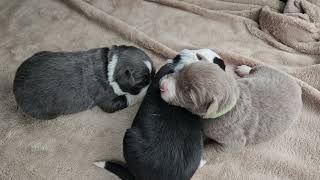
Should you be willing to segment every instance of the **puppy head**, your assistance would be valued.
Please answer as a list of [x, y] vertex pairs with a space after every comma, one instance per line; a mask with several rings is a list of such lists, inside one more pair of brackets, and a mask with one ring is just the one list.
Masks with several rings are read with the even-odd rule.
[[186, 108], [194, 114], [204, 117], [209, 113], [213, 113], [217, 112], [219, 108], [220, 102], [222, 100], [232, 92], [235, 81], [224, 72], [217, 64], [211, 63], [204, 61], [200, 61], [186, 66], [181, 70], [171, 74], [167, 75], [161, 79], [160, 84], [161, 96], [163, 100], [170, 104]]
[[168, 62], [172, 62], [176, 64], [175, 71], [181, 70], [185, 65], [188, 65], [195, 62], [201, 61], [205, 61], [217, 64], [222, 69], [225, 71], [225, 67], [226, 67], [224, 62], [220, 57], [220, 56], [210, 49], [202, 49], [194, 50], [184, 49], [172, 60]]
[[108, 79], [116, 94], [121, 95], [128, 93], [135, 95], [139, 94], [142, 89], [150, 84], [151, 80], [155, 74], [155, 70], [152, 62], [149, 56], [141, 50], [132, 46], [128, 46], [123, 45], [119, 46], [112, 46], [109, 52], [108, 57], [109, 61], [108, 68]]

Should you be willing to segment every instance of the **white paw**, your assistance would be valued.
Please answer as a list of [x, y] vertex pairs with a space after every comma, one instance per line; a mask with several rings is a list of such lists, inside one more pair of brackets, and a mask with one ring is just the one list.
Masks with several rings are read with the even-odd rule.
[[201, 159], [200, 163], [198, 167], [198, 169], [202, 168], [207, 162], [206, 160]]
[[252, 68], [246, 65], [241, 65], [237, 67], [235, 71], [240, 77], [242, 77], [249, 74]]
[[106, 162], [107, 161], [96, 161], [98, 162], [94, 162], [94, 165], [101, 168], [105, 168]]

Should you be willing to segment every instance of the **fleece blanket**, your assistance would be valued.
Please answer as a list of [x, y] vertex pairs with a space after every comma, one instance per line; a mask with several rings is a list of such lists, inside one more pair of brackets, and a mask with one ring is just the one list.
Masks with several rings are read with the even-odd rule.
[[24, 59], [41, 50], [60, 51], [74, 51], [119, 44], [129, 44], [143, 48], [153, 59], [157, 68], [183, 48], [210, 48], [219, 53], [227, 63], [227, 71], [233, 74], [233, 68], [239, 64], [266, 64], [292, 76], [302, 86], [304, 107], [300, 118], [281, 136], [271, 141], [255, 146], [251, 146], [238, 153], [217, 153], [210, 147], [205, 148], [204, 156], [209, 162], [195, 173], [193, 180], [212, 179], [263, 179], [270, 180], [295, 179], [299, 180], [308, 179], [312, 180], [320, 178], [320, 67], [320, 30], [320, 2], [316, 0], [289, 0], [285, 2], [277, 0], [178, 0], [76, 0], [54, 1], [32, 0], [25, 1], [17, 0], [1, 0], [0, 5], [0, 116], [0, 179], [24, 180], [29, 179], [119, 179], [114, 175], [91, 164], [96, 160], [109, 159], [123, 160], [122, 151], [122, 139], [125, 131], [131, 124], [139, 105], [111, 114], [107, 114], [97, 108], [47, 121], [35, 120], [21, 113], [15, 102], [12, 91], [12, 84], [15, 72]]

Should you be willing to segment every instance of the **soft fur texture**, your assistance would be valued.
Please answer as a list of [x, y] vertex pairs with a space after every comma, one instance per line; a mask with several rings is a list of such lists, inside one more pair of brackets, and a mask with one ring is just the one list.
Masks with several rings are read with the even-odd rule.
[[199, 61], [204, 60], [217, 64], [224, 70], [225, 70], [225, 65], [223, 61], [218, 54], [217, 54], [213, 51], [209, 49], [199, 49], [193, 50], [185, 49], [181, 51], [180, 51], [178, 55], [174, 58], [173, 59], [168, 61], [168, 62], [172, 62], [176, 63], [175, 70], [175, 71], [179, 71], [180, 70], [186, 65]]
[[113, 162], [102, 162], [96, 163], [97, 166], [105, 168], [114, 173], [124, 180], [187, 180], [191, 178], [199, 166], [204, 166], [200, 162], [202, 155], [202, 139], [200, 118], [184, 109], [179, 107], [169, 105], [160, 98], [159, 84], [160, 78], [169, 73], [172, 73], [174, 69], [174, 64], [168, 63], [160, 69], [149, 88], [145, 98], [141, 105], [139, 110], [134, 120], [131, 128], [126, 131], [123, 143], [124, 156], [127, 163], [123, 166]]
[[[222, 150], [229, 151], [236, 151], [248, 145], [257, 144], [268, 141], [273, 138], [277, 137], [285, 132], [300, 116], [302, 107], [301, 88], [293, 79], [277, 71], [265, 66], [259, 66], [253, 68], [248, 75], [245, 75], [244, 78], [237, 80], [233, 87], [234, 88], [239, 88], [239, 93], [236, 106], [229, 112], [222, 116], [215, 119], [204, 119], [204, 133], [211, 139], [215, 140]], [[231, 104], [224, 103], [218, 111]]]
[[162, 89], [161, 96], [168, 103], [183, 107], [187, 109], [193, 113], [199, 115], [203, 117], [207, 115], [209, 108], [211, 113], [213, 111], [218, 111], [218, 109], [223, 109], [225, 104], [227, 105], [232, 102], [236, 98], [234, 94], [237, 94], [237, 89], [232, 85], [235, 81], [233, 78], [225, 74], [223, 70], [217, 65], [210, 62], [197, 62], [187, 65], [182, 69], [166, 76], [162, 78], [160, 84], [161, 84], [160, 88]]
[[145, 94], [154, 72], [151, 59], [141, 50], [132, 46], [113, 46], [110, 50], [107, 48], [101, 48], [78, 52], [48, 52], [46, 51], [37, 53], [23, 62], [16, 72], [13, 88], [16, 100], [20, 108], [25, 112], [35, 118], [42, 119], [53, 119], [60, 115], [79, 112], [98, 105], [103, 110], [107, 112], [114, 112], [141, 101]]
[[[294, 80], [284, 74], [265, 66], [254, 67], [248, 74], [249, 67], [241, 66], [237, 69], [239, 74], [244, 77], [237, 81], [223, 71], [216, 64], [205, 62], [197, 62], [186, 66], [181, 70], [168, 77], [175, 85], [175, 89], [168, 89], [168, 91], [175, 91], [175, 95], [170, 98], [163, 98], [169, 103], [186, 108], [195, 114], [204, 117], [204, 134], [215, 142], [217, 150], [230, 151], [237, 151], [248, 145], [257, 144], [267, 141], [284, 133], [291, 125], [295, 121], [299, 118], [302, 107], [301, 88]], [[219, 117], [212, 119], [216, 114], [225, 110], [226, 108], [231, 110], [223, 114]], [[164, 77], [163, 81], [167, 80]]]
[[[193, 50], [184, 49], [172, 60], [168, 60], [176, 64], [174, 71], [180, 73], [172, 73], [165, 76], [160, 80], [160, 86], [161, 96], [165, 101], [173, 103], [177, 105], [185, 104], [183, 106], [193, 112], [197, 110], [191, 108], [197, 107], [199, 113], [200, 110], [204, 111], [207, 107], [206, 105], [203, 107], [198, 107], [199, 103], [196, 102], [197, 99], [202, 101], [206, 98], [210, 98], [210, 94], [204, 95], [205, 91], [204, 89], [206, 83], [211, 81], [215, 77], [209, 76], [212, 69], [206, 69], [209, 71], [205, 71], [205, 69], [194, 69], [194, 68], [189, 71], [189, 65], [196, 62], [203, 61], [216, 64], [225, 72], [225, 64], [223, 60], [213, 51], [209, 49], [205, 49]], [[190, 93], [190, 87], [185, 85], [189, 83], [198, 83], [198, 87], [195, 92]], [[194, 82], [193, 78], [196, 76], [202, 77], [202, 82]], [[189, 95], [189, 98], [194, 98], [188, 100], [184, 99], [185, 95]], [[176, 81], [180, 82], [178, 87], [176, 88], [177, 83]], [[201, 94], [204, 96], [197, 96]], [[182, 100], [184, 102], [178, 102]], [[178, 88], [179, 91], [175, 90]]]
[[[133, 106], [111, 114], [103, 112], [98, 107], [79, 113], [59, 117], [52, 121], [38, 121], [19, 113], [12, 90], [12, 85], [17, 68], [25, 58], [34, 53], [45, 50], [54, 51], [77, 51], [99, 47], [110, 47], [114, 44], [131, 44], [144, 49], [153, 60], [155, 67], [159, 68], [166, 60], [174, 57], [182, 49], [196, 49], [205, 47], [216, 50], [226, 64], [226, 73], [237, 78], [233, 71], [237, 65], [252, 63], [259, 64], [267, 64], [289, 74], [301, 85], [304, 105], [301, 117], [281, 136], [266, 143], [248, 148], [238, 153], [221, 153], [217, 156], [212, 148], [205, 146], [204, 155], [208, 163], [194, 174], [192, 180], [312, 180], [320, 178], [320, 82], [320, 57], [306, 53], [285, 51], [268, 42], [270, 38], [284, 46], [278, 39], [272, 37], [258, 38], [251, 33], [252, 29], [265, 34], [261, 29], [259, 21], [260, 10], [267, 6], [274, 12], [285, 15], [284, 8], [289, 9], [295, 8], [295, 0], [288, 0], [287, 5], [278, 0], [184, 0], [180, 1], [168, 0], [166, 5], [138, 0], [73, 0], [74, 5], [66, 6], [72, 1], [14, 0], [0, 0], [1, 23], [0, 30], [0, 147], [0, 179], [31, 180], [67, 180], [71, 179], [84, 180], [120, 180], [114, 174], [94, 166], [92, 162], [103, 159], [118, 159], [123, 161], [122, 142], [124, 133], [130, 126], [139, 106]], [[310, 16], [302, 11], [295, 11], [293, 19], [299, 19], [298, 15]], [[126, 26], [120, 26], [116, 29], [112, 24], [121, 20]], [[188, 8], [180, 9], [172, 5], [179, 3]], [[307, 0], [316, 4], [320, 6], [320, 0]], [[293, 30], [286, 35], [290, 36], [296, 34]], [[78, 8], [78, 4], [85, 4], [82, 9]], [[281, 22], [270, 27], [282, 26]], [[142, 38], [141, 34], [147, 35], [149, 38]], [[155, 40], [160, 46], [154, 45]]]

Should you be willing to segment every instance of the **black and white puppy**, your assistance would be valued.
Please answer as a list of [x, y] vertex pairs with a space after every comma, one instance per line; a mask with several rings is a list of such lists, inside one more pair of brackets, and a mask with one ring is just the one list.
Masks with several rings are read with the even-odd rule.
[[152, 62], [148, 55], [136, 47], [120, 45], [122, 46], [112, 46], [112, 48], [100, 48], [77, 52], [49, 52], [47, 51], [36, 53], [21, 64], [16, 73], [13, 86], [13, 90], [18, 106], [26, 113], [35, 118], [42, 119], [53, 119], [60, 115], [79, 112], [93, 107], [97, 105], [103, 110], [110, 113], [125, 108], [142, 100], [153, 77], [155, 72]]
[[123, 141], [123, 151], [126, 162], [125, 166], [117, 163], [108, 161], [95, 162], [96, 166], [107, 169], [115, 174], [123, 180], [189, 180], [193, 175], [199, 166], [205, 162], [201, 161], [203, 145], [201, 129], [202, 127], [199, 117], [192, 114], [184, 108], [170, 105], [163, 101], [160, 95], [159, 81], [163, 76], [174, 72], [175, 67], [179, 64], [180, 56], [177, 56], [174, 61], [166, 64], [159, 70], [150, 86], [130, 129], [127, 130]]

